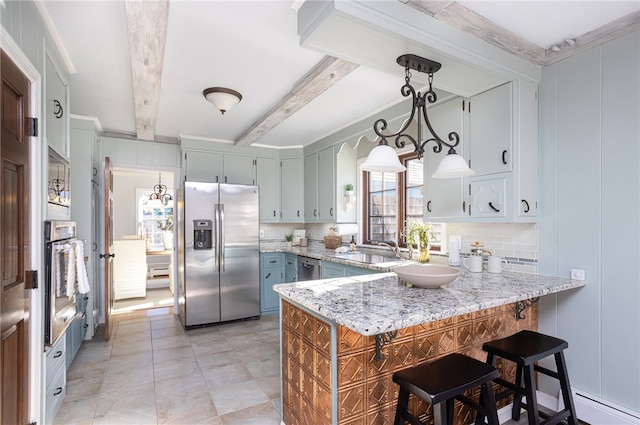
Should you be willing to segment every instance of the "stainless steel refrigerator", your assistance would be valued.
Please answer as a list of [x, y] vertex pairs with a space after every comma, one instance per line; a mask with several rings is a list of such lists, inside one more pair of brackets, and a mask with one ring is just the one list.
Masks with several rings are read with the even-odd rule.
[[179, 232], [178, 237], [179, 317], [185, 327], [201, 325], [259, 316], [260, 312], [259, 265], [259, 186], [212, 183], [186, 182], [178, 193], [178, 208]]

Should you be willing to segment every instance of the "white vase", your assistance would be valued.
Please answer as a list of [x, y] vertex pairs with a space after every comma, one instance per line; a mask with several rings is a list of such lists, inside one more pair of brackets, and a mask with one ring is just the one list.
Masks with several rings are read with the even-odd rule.
[[172, 250], [174, 246], [174, 237], [173, 232], [165, 231], [164, 231], [162, 235], [162, 239], [165, 251], [166, 250]]

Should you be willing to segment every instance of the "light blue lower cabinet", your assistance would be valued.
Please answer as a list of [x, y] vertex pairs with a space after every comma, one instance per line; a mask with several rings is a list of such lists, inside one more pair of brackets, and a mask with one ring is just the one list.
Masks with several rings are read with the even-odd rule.
[[274, 284], [284, 283], [284, 254], [278, 253], [261, 254], [260, 269], [260, 290], [261, 296], [260, 305], [261, 314], [268, 314], [278, 312], [279, 308], [279, 295], [272, 288]]
[[62, 335], [46, 354], [45, 367], [46, 384], [45, 391], [45, 424], [52, 424], [66, 395], [66, 357], [67, 353], [66, 340], [66, 336]]

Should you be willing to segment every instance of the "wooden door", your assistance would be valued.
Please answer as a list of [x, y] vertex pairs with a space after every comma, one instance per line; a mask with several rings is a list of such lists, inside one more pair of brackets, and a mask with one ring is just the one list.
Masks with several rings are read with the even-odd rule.
[[104, 177], [104, 253], [99, 256], [105, 260], [104, 271], [105, 286], [104, 284], [105, 325], [104, 334], [105, 340], [110, 339], [112, 323], [111, 317], [113, 308], [113, 256], [113, 227], [112, 223], [113, 201], [113, 178], [111, 169], [110, 158], [106, 156], [105, 160]]
[[2, 87], [0, 113], [1, 120], [0, 157], [2, 168], [0, 175], [0, 272], [1, 278], [0, 291], [1, 300], [0, 309], [1, 347], [0, 355], [1, 379], [0, 416], [3, 424], [22, 424], [28, 422], [29, 388], [29, 321], [30, 285], [24, 285], [31, 274], [26, 269], [30, 264], [30, 236], [29, 232], [30, 218], [29, 198], [30, 192], [29, 136], [27, 132], [28, 128], [29, 94], [29, 81], [8, 56], [3, 51], [0, 58]]

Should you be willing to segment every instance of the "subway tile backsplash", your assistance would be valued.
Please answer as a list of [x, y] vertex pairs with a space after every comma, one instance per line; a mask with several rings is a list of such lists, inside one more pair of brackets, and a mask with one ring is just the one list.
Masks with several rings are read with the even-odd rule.
[[490, 251], [495, 255], [505, 257], [510, 263], [509, 270], [531, 273], [538, 273], [538, 232], [536, 223], [446, 223], [447, 235], [462, 235], [462, 253], [468, 255], [471, 251], [470, 245], [476, 241], [484, 243], [485, 249]]
[[[484, 243], [485, 249], [489, 250], [495, 255], [505, 257], [509, 262], [508, 270], [530, 273], [538, 273], [538, 232], [536, 223], [445, 223], [446, 235], [460, 235], [462, 239], [462, 255], [468, 255], [471, 251], [470, 245], [476, 241]], [[321, 243], [331, 224], [326, 223], [300, 224], [283, 224], [261, 223], [260, 227], [264, 232], [264, 236], [261, 240], [261, 247], [266, 248], [284, 245], [284, 235], [296, 229], [304, 228], [310, 244], [316, 242]], [[343, 244], [348, 244], [350, 236], [343, 236]]]

